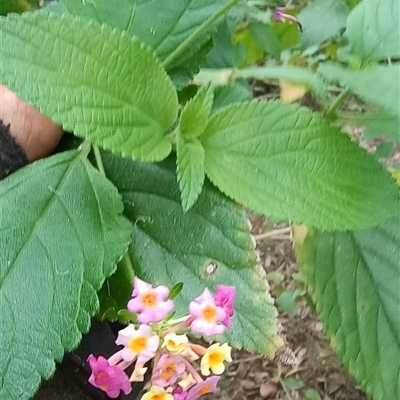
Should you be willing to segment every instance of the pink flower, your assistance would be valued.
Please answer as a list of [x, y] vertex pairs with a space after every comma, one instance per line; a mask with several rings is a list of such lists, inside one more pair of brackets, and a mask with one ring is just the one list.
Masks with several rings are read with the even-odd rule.
[[298, 26], [301, 32], [302, 30], [302, 26], [298, 19], [292, 15], [286, 13], [286, 8], [284, 7], [277, 7], [274, 11], [273, 13], [273, 17], [275, 21], [279, 22], [283, 22], [284, 20], [288, 20], [298, 25]]
[[188, 394], [186, 400], [195, 400], [202, 396], [203, 395], [209, 393], [214, 393], [217, 389], [217, 384], [220, 378], [219, 376], [213, 376], [209, 378], [208, 378], [204, 381], [197, 384], [191, 388], [188, 392]]
[[234, 301], [237, 288], [223, 285], [217, 285], [215, 296], [215, 304], [221, 307], [225, 310], [226, 314], [225, 318], [222, 322], [227, 328], [232, 329], [232, 323], [230, 317], [232, 317], [234, 313]]
[[154, 376], [153, 383], [154, 385], [162, 387], [172, 386], [184, 373], [186, 368], [184, 362], [180, 356], [170, 356], [166, 354], [163, 354], [157, 363], [155, 370], [156, 372]]
[[158, 335], [151, 335], [152, 331], [151, 326], [143, 324], [136, 330], [134, 325], [131, 324], [118, 332], [118, 336], [115, 344], [126, 346], [121, 351], [121, 356], [124, 361], [130, 362], [136, 359], [139, 364], [144, 364], [149, 360], [154, 357], [158, 349], [160, 339]]
[[221, 307], [216, 305], [213, 297], [208, 289], [206, 288], [201, 295], [189, 304], [189, 310], [190, 314], [193, 319], [190, 326], [193, 331], [209, 336], [217, 334], [222, 334], [226, 328], [221, 322], [225, 320], [227, 315], [226, 311]]
[[96, 359], [91, 353], [87, 360], [89, 363], [92, 373], [89, 379], [90, 384], [104, 391], [111, 398], [117, 398], [122, 390], [126, 396], [132, 389], [127, 375], [117, 366], [110, 366], [108, 362], [104, 357], [100, 356]]
[[127, 307], [130, 312], [135, 313], [139, 313], [137, 320], [142, 323], [157, 322], [161, 321], [166, 315], [172, 311], [174, 305], [172, 300], [167, 300], [169, 293], [169, 289], [165, 286], [159, 286], [154, 288], [149, 284], [136, 277], [134, 279], [134, 289], [132, 293], [133, 298], [128, 303]]
[[187, 398], [188, 393], [182, 389], [182, 388], [178, 386], [178, 387], [173, 390], [172, 393], [174, 400], [186, 400]]

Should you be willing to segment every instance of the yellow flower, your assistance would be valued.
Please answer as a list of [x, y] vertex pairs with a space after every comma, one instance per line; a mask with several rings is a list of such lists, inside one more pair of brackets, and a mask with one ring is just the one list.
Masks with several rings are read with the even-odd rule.
[[210, 368], [214, 375], [215, 374], [219, 375], [223, 373], [225, 369], [224, 361], [230, 362], [232, 361], [231, 354], [231, 347], [227, 344], [220, 345], [219, 343], [215, 343], [209, 347], [204, 355], [201, 360], [201, 371], [202, 375], [206, 376], [210, 375]]
[[188, 339], [186, 335], [182, 334], [183, 335], [178, 335], [174, 333], [169, 333], [164, 337], [164, 341], [161, 347], [166, 348], [166, 349], [169, 353], [174, 355], [179, 354], [185, 349], [187, 342], [188, 344]]
[[162, 388], [158, 386], [152, 386], [149, 392], [148, 392], [141, 397], [141, 400], [174, 400], [173, 396]]

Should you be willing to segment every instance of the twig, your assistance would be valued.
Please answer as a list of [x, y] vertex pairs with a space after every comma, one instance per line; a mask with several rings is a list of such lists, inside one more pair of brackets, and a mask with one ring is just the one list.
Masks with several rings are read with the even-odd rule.
[[277, 229], [275, 229], [271, 231], [256, 235], [254, 237], [256, 241], [260, 241], [267, 238], [280, 239], [290, 239], [290, 236], [282, 236], [280, 235], [286, 234], [290, 234], [291, 232], [291, 226], [283, 228]]

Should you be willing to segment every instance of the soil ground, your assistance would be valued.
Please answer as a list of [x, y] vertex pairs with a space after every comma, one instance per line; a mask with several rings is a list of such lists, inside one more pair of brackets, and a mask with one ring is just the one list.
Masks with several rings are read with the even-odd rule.
[[[298, 310], [293, 312], [281, 312], [279, 318], [284, 330], [288, 344], [296, 355], [299, 364], [295, 367], [283, 365], [259, 355], [251, 354], [245, 351], [233, 351], [233, 361], [221, 379], [219, 392], [204, 398], [210, 400], [258, 400], [265, 399], [288, 400], [302, 399], [317, 400], [364, 400], [368, 399], [345, 368], [340, 363], [325, 334], [316, 314], [312, 312], [305, 299], [302, 295], [297, 302]], [[249, 214], [257, 244], [262, 266], [268, 276], [274, 276], [274, 272], [284, 280], [278, 283], [270, 282], [272, 295], [276, 298], [284, 291], [290, 290], [303, 289], [302, 285], [298, 278], [298, 268], [294, 254], [290, 231], [290, 226], [270, 223], [264, 218], [253, 214]]]

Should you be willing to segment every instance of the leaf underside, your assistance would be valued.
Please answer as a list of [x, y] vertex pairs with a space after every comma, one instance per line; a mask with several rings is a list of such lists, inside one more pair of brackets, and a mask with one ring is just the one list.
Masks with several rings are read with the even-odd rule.
[[372, 68], [359, 71], [353, 71], [334, 64], [327, 64], [321, 65], [318, 71], [329, 81], [337, 81], [343, 86], [349, 89], [366, 100], [381, 106], [386, 110], [393, 115], [400, 115], [400, 63], [389, 65], [376, 65]]
[[350, 14], [347, 21], [347, 28], [345, 34], [348, 39], [353, 52], [360, 57], [363, 61], [376, 60], [385, 60], [388, 58], [400, 58], [400, 36], [398, 28], [400, 24], [400, 0], [364, 0], [354, 8]]
[[81, 332], [88, 332], [91, 318], [98, 308], [97, 292], [103, 282], [115, 269], [115, 262], [126, 250], [129, 240], [129, 224], [119, 215], [122, 211], [122, 204], [116, 189], [90, 165], [85, 155], [73, 150], [27, 166], [0, 182], [1, 206], [6, 212], [0, 213], [1, 228], [0, 233], [0, 351], [0, 399], [21, 400], [30, 398], [38, 388], [41, 378], [49, 378], [55, 370], [55, 361], [61, 361], [64, 351], [75, 349], [81, 338]]
[[396, 217], [381, 225], [365, 231], [355, 232], [340, 232], [324, 233], [312, 230], [307, 235], [303, 241], [296, 242], [296, 251], [301, 270], [305, 275], [309, 289], [316, 303], [317, 311], [340, 358], [368, 394], [375, 400], [396, 399], [400, 397], [400, 316], [399, 312], [400, 296], [399, 286], [400, 278], [400, 263], [399, 235], [400, 218]]

